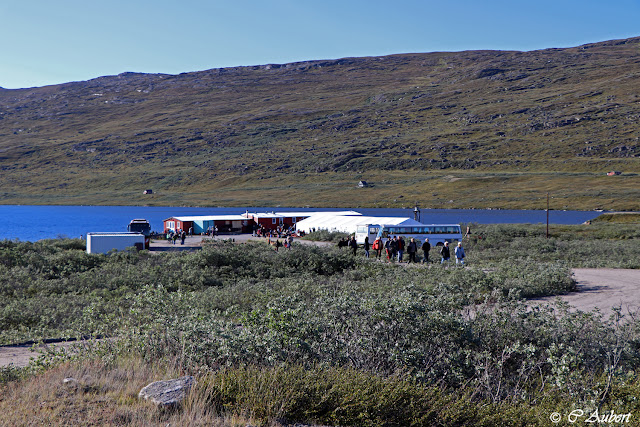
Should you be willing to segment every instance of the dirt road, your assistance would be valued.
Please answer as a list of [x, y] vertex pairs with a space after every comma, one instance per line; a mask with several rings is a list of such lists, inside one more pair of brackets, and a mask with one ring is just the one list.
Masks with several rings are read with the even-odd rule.
[[63, 342], [59, 343], [45, 344], [35, 346], [31, 345], [0, 346], [0, 366], [7, 366], [11, 364], [16, 367], [23, 367], [27, 366], [32, 358], [36, 358], [41, 354], [45, 353], [58, 347], [63, 347], [68, 348], [75, 344], [74, 342]]
[[[640, 310], [640, 270], [606, 269], [574, 269], [573, 273], [577, 283], [578, 291], [560, 297], [576, 310], [587, 311], [599, 308], [603, 314], [608, 315], [612, 307], [621, 306], [624, 313]], [[68, 343], [61, 344], [49, 344], [38, 348], [36, 352], [31, 351], [31, 345], [13, 346], [0, 346], [0, 366], [6, 366], [12, 364], [17, 367], [22, 367], [27, 365], [32, 357], [36, 357], [39, 352], [43, 352], [52, 346], [59, 345], [71, 345]], [[551, 302], [557, 297], [549, 297], [530, 300], [532, 302]]]
[[[577, 283], [577, 291], [560, 297], [561, 299], [569, 303], [575, 310], [588, 311], [598, 308], [604, 315], [609, 315], [613, 307], [621, 306], [623, 314], [637, 311], [640, 307], [640, 270], [620, 269], [573, 269], [574, 277]], [[530, 300], [530, 302], [552, 302], [556, 297], [547, 297]]]

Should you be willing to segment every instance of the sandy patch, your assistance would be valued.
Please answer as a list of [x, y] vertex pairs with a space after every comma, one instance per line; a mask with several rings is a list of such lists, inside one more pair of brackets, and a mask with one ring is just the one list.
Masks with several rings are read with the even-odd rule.
[[[612, 307], [621, 307], [623, 314], [639, 311], [640, 307], [640, 270], [626, 269], [573, 269], [574, 277], [577, 283], [577, 291], [559, 297], [571, 305], [574, 310], [585, 311], [591, 311], [597, 307], [605, 315], [612, 314]], [[531, 302], [552, 302], [556, 297], [547, 297], [529, 300]]]

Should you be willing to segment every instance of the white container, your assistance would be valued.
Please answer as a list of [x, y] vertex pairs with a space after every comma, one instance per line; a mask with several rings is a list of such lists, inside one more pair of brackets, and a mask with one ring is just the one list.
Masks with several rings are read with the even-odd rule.
[[113, 249], [118, 250], [123, 250], [129, 247], [133, 247], [144, 248], [145, 237], [142, 233], [128, 232], [96, 232], [94, 233], [88, 233], [87, 236], [86, 247], [87, 253], [106, 253]]

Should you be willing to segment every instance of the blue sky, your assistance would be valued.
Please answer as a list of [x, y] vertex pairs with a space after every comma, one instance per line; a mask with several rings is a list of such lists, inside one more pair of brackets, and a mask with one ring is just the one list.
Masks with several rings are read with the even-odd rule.
[[6, 88], [32, 87], [82, 80], [129, 71], [172, 74], [223, 67], [413, 52], [454, 51], [483, 49], [498, 50], [531, 50], [555, 47], [569, 47], [592, 42], [640, 36], [640, 1], [605, 0], [507, 1], [485, 0], [432, 1], [402, 0], [387, 1], [369, 0], [279, 0], [245, 1], [189, 0], [180, 1], [114, 0], [103, 2], [86, 0], [3, 0], [0, 4], [0, 86]]

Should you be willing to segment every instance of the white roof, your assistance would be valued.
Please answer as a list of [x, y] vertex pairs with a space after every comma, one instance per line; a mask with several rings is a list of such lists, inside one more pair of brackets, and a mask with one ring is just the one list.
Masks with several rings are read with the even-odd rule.
[[351, 211], [321, 211], [311, 212], [310, 211], [309, 216], [314, 215], [319, 215], [340, 216], [359, 216], [363, 215], [359, 212], [350, 210]]
[[316, 213], [317, 212], [312, 212], [308, 211], [306, 212], [276, 212], [277, 215], [280, 215], [284, 217], [308, 217]]
[[105, 236], [117, 237], [124, 236], [144, 236], [142, 233], [138, 232], [88, 232], [86, 237]]
[[246, 220], [247, 218], [241, 215], [211, 215], [209, 216], [193, 216], [171, 217], [166, 220], [170, 220], [174, 219], [180, 221], [185, 221], [189, 222], [198, 221], [218, 221], [225, 220], [229, 221]]
[[379, 224], [417, 226], [423, 225], [412, 219], [405, 217], [379, 217], [356, 215], [329, 215], [332, 213], [326, 213], [327, 215], [314, 215], [297, 223], [295, 228], [299, 231], [310, 232], [311, 229], [322, 230], [336, 231], [348, 233], [355, 233], [357, 226], [367, 224]]
[[283, 212], [280, 211], [276, 212], [268, 212], [254, 213], [248, 212], [242, 215], [254, 216], [259, 218], [286, 217], [308, 217], [318, 215], [346, 215], [361, 215], [361, 213], [354, 211], [324, 212], [326, 211], [299, 211]]
[[283, 216], [283, 215], [273, 212], [264, 212], [260, 213], [247, 213], [243, 215], [248, 215], [249, 217], [264, 218], [278, 218]]

